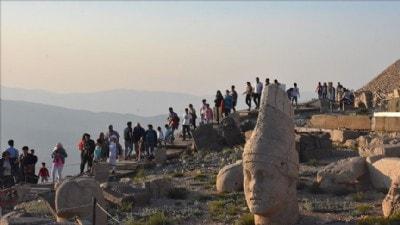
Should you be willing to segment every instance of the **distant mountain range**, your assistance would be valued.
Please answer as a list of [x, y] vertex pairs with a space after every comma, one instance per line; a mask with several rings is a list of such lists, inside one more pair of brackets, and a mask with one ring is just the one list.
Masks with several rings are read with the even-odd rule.
[[[98, 113], [82, 110], [76, 110], [42, 104], [19, 101], [1, 100], [1, 150], [4, 151], [7, 146], [7, 139], [14, 139], [18, 149], [25, 145], [35, 149], [41, 161], [50, 162], [50, 152], [57, 142], [63, 143], [69, 154], [67, 164], [80, 162], [79, 153], [75, 147], [84, 132], [89, 132], [92, 136], [96, 140], [101, 131], [106, 132], [109, 124], [113, 124], [116, 130], [122, 135], [123, 130], [126, 126], [126, 121], [132, 121], [133, 123], [140, 122], [144, 126], [151, 123], [155, 126], [159, 126], [165, 123], [166, 119], [166, 115], [150, 117], [144, 117], [131, 114], [105, 113]], [[77, 166], [75, 166], [73, 171], [77, 172]], [[71, 169], [66, 171], [72, 171]]]
[[63, 107], [72, 109], [85, 110], [96, 112], [101, 112], [128, 113], [147, 117], [159, 115], [168, 113], [168, 108], [172, 107], [181, 114], [185, 108], [190, 103], [200, 108], [202, 99], [207, 97], [210, 102], [214, 99], [210, 96], [201, 97], [189, 94], [167, 92], [145, 91], [127, 90], [123, 89], [88, 93], [70, 93], [64, 94], [56, 93], [40, 90], [32, 90], [16, 88], [1, 87], [1, 98], [5, 100], [12, 100], [32, 102]]
[[[126, 90], [122, 89], [89, 93], [70, 93], [64, 94], [56, 93], [40, 90], [32, 90], [16, 88], [1, 87], [1, 98], [5, 100], [11, 100], [31, 102], [57, 106], [67, 108], [81, 110], [86, 110], [94, 112], [109, 112], [127, 114], [125, 113], [133, 114], [145, 117], [149, 117], [168, 113], [168, 109], [171, 105], [180, 116], [189, 103], [193, 104], [198, 111], [201, 106], [201, 101], [204, 97], [209, 102], [211, 106], [213, 105], [214, 95], [204, 96], [196, 96], [191, 94], [167, 92], [146, 91]], [[304, 102], [316, 97], [316, 93], [301, 90], [301, 96], [300, 101]], [[238, 108], [242, 109], [246, 108], [244, 96], [239, 94], [241, 94], [241, 90], [238, 90], [239, 95]]]

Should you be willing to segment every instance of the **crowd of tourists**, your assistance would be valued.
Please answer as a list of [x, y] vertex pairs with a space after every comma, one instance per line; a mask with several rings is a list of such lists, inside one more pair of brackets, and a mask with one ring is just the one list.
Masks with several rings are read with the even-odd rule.
[[352, 105], [354, 101], [354, 93], [350, 89], [346, 88], [339, 82], [337, 84], [336, 88], [334, 87], [333, 82], [324, 82], [323, 85], [320, 81], [317, 86], [316, 91], [318, 95], [318, 99], [328, 101], [330, 106], [331, 111], [333, 111], [336, 105], [337, 106], [339, 111], [344, 111], [346, 105]]
[[[81, 157], [80, 168], [80, 174], [88, 173], [92, 173], [94, 163], [103, 161], [110, 164], [114, 174], [118, 160], [135, 160], [139, 161], [144, 159], [153, 160], [157, 149], [163, 148], [168, 144], [173, 144], [177, 135], [184, 141], [193, 137], [193, 131], [199, 126], [209, 124], [220, 123], [222, 119], [237, 111], [238, 94], [234, 85], [224, 91], [224, 95], [219, 89], [216, 93], [213, 106], [205, 99], [202, 100], [201, 106], [199, 112], [199, 118], [193, 104], [188, 104], [180, 118], [171, 106], [168, 110], [168, 117], [165, 124], [156, 128], [151, 124], [147, 125], [146, 129], [138, 122], [134, 127], [131, 121], [127, 122], [121, 139], [119, 132], [114, 129], [113, 125], [109, 125], [107, 133], [101, 132], [96, 140], [92, 140], [90, 133], [84, 133], [78, 142], [77, 147]], [[8, 149], [4, 151], [0, 160], [0, 178], [2, 187], [7, 186], [11, 186], [20, 182], [37, 183], [40, 179], [40, 182], [49, 182], [50, 174], [45, 162], [41, 162], [41, 167], [37, 175], [35, 169], [38, 159], [34, 153], [34, 149], [24, 146], [21, 155], [14, 145], [14, 141], [10, 139]], [[254, 109], [260, 109], [261, 97], [264, 87], [270, 85], [269, 78], [265, 79], [264, 85], [257, 76], [254, 85], [247, 82], [243, 93], [248, 110], [252, 110], [252, 102], [255, 106]], [[51, 168], [52, 181], [56, 182], [62, 179], [62, 173], [67, 155], [66, 151], [61, 143], [57, 143], [51, 152], [52, 163]], [[286, 91], [293, 104], [297, 104], [300, 93], [298, 86], [294, 82], [294, 86]], [[274, 83], [285, 90], [285, 86], [274, 79]], [[321, 99], [330, 96], [321, 92]], [[181, 133], [178, 135], [174, 134], [181, 126]], [[121, 142], [123, 138], [123, 147]]]
[[[31, 149], [27, 146], [22, 147], [22, 153], [20, 154], [18, 150], [14, 147], [14, 140], [9, 140], [8, 143], [9, 147], [3, 152], [0, 161], [0, 185], [2, 188], [6, 187], [10, 187], [17, 183], [37, 183], [40, 176], [41, 182], [47, 182], [49, 177], [49, 172], [47, 168], [45, 163], [43, 162], [38, 174], [36, 176], [36, 165], [38, 161], [38, 157], [35, 154], [35, 150]], [[54, 148], [51, 155], [53, 159], [53, 180], [60, 179], [62, 178], [62, 169], [65, 162], [67, 155], [60, 142]]]

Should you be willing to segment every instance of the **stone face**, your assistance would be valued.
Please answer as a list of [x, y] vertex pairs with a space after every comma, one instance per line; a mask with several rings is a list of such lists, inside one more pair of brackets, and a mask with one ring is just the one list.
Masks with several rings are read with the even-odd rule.
[[[82, 219], [86, 219], [91, 220], [92, 218], [93, 197], [97, 198], [97, 202], [102, 206], [105, 207], [105, 202], [102, 191], [97, 182], [93, 178], [79, 177], [77, 178], [67, 179], [62, 182], [56, 191], [55, 202], [55, 207], [58, 218], [58, 220], [68, 219], [72, 219], [76, 216]], [[107, 225], [107, 217], [105, 213], [97, 207], [96, 210], [96, 224], [103, 225]]]
[[371, 130], [371, 120], [369, 116], [351, 115], [315, 115], [311, 117], [310, 123], [310, 127], [325, 129], [339, 129], [360, 130]]
[[307, 162], [314, 159], [321, 159], [325, 157], [329, 157], [332, 152], [332, 142], [330, 139], [330, 134], [322, 132], [298, 132], [295, 137], [296, 149], [299, 155], [300, 162]]
[[242, 160], [240, 160], [235, 163], [224, 167], [220, 170], [217, 176], [216, 185], [216, 187], [217, 191], [221, 193], [226, 192], [232, 192], [239, 191], [243, 190], [243, 167]]
[[382, 203], [382, 209], [384, 217], [388, 217], [396, 213], [400, 212], [400, 194], [399, 185], [397, 182], [393, 182], [391, 185], [391, 186], [388, 193], [384, 199]]
[[397, 179], [400, 175], [400, 158], [383, 158], [381, 159], [376, 161], [372, 163], [368, 163], [368, 168], [370, 176], [371, 184], [372, 182], [373, 187], [379, 190], [387, 190], [390, 188], [392, 181]]
[[295, 148], [295, 140], [293, 116], [293, 110], [285, 92], [276, 85], [269, 85], [264, 90], [262, 102], [260, 109], [256, 127], [250, 139], [245, 146], [243, 156], [244, 190], [247, 204], [250, 210], [255, 216], [255, 224], [260, 225], [294, 225], [298, 219], [299, 215], [296, 186], [298, 175], [299, 166], [298, 159], [298, 154]]
[[210, 124], [205, 124], [207, 125], [202, 125], [197, 128], [193, 133], [193, 137], [195, 146], [195, 149], [199, 151], [205, 150], [209, 150], [218, 151], [222, 150], [224, 142], [224, 138], [219, 135], [218, 131]]
[[241, 145], [245, 143], [245, 140], [239, 126], [238, 127], [237, 122], [233, 117], [229, 116], [229, 117], [224, 118], [221, 122], [219, 126], [219, 132], [224, 139], [227, 146], [232, 147], [236, 145]]
[[332, 163], [328, 165], [318, 172], [317, 177], [317, 181], [319, 184], [321, 189], [332, 192], [341, 191], [343, 190], [348, 191], [352, 191], [356, 190], [359, 183], [362, 177], [368, 173], [368, 171], [365, 159], [361, 157], [353, 157], [351, 158], [343, 159]]
[[333, 130], [331, 133], [331, 140], [334, 142], [344, 143], [345, 142], [348, 140], [353, 139], [357, 139], [361, 134], [361, 133], [357, 131], [347, 130]]

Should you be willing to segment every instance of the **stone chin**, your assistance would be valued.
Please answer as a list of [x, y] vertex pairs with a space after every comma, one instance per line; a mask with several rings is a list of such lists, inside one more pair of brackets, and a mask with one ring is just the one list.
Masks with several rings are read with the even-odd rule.
[[261, 199], [257, 200], [251, 200], [248, 198], [246, 198], [246, 201], [248, 206], [251, 213], [259, 215], [263, 215], [267, 216], [274, 213], [279, 209], [281, 208], [281, 204], [277, 203], [273, 203], [273, 202], [266, 199], [262, 200]]

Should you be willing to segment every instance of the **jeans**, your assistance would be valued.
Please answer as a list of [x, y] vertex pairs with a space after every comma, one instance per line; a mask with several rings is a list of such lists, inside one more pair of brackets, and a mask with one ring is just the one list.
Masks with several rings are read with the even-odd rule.
[[133, 149], [133, 142], [131, 141], [125, 141], [125, 158], [131, 156]]
[[146, 144], [146, 150], [147, 156], [153, 155], [155, 146], [154, 144]]
[[247, 93], [246, 98], [245, 100], [247, 105], [248, 105], [249, 109], [251, 109], [251, 99], [252, 101], [251, 96], [252, 95], [248, 94]]
[[192, 137], [190, 129], [190, 125], [184, 125], [182, 126], [183, 140], [186, 140], [186, 132], [188, 135], [190, 139]]
[[56, 181], [56, 177], [57, 177], [57, 182], [59, 182], [62, 178], [62, 174], [63, 166], [55, 166], [54, 162], [53, 165], [52, 170], [52, 174], [53, 182], [55, 182]]
[[256, 108], [259, 108], [260, 104], [261, 94], [255, 93], [253, 95], [253, 100], [256, 106]]

